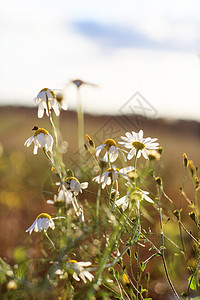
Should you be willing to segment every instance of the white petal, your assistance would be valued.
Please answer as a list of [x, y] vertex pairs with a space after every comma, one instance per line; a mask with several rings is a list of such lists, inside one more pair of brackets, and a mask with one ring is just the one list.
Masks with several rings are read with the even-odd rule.
[[[37, 219], [37, 224], [36, 222], [37, 228], [39, 232], [42, 231], [43, 228], [41, 226], [42, 222], [42, 218], [38, 218], [40, 219]], [[36, 228], [35, 226], [35, 230], [36, 232]]]
[[54, 102], [53, 108], [56, 115], [57, 116], [59, 116], [60, 115], [60, 111], [59, 106], [56, 100]]
[[61, 106], [63, 110], [67, 110], [68, 109], [68, 105], [67, 105], [66, 101], [63, 101], [61, 105]]
[[80, 184], [80, 185], [82, 189], [86, 189], [88, 186], [88, 182], [84, 182]]
[[86, 267], [92, 265], [92, 263], [90, 262], [78, 262], [78, 266], [79, 265], [83, 267]]
[[82, 271], [79, 275], [79, 276], [84, 282], [84, 283], [88, 282], [86, 280], [83, 272]]
[[46, 134], [42, 133], [41, 133], [36, 136], [36, 140], [37, 140], [39, 144], [42, 148], [45, 147], [46, 143], [47, 145], [46, 138]]
[[89, 281], [93, 281], [91, 280], [95, 277], [93, 275], [86, 270], [85, 271], [84, 269], [83, 274]]
[[44, 106], [42, 101], [39, 102], [38, 111], [38, 118], [42, 118], [44, 114]]
[[131, 139], [133, 137], [131, 133], [130, 132], [126, 132], [125, 134], [128, 139]]
[[36, 155], [38, 151], [38, 146], [36, 144], [34, 147], [33, 154]]
[[140, 142], [143, 138], [143, 131], [141, 129], [138, 133], [138, 138]]
[[147, 159], [148, 159], [148, 153], [149, 155], [148, 150], [144, 149], [140, 152], [142, 152], [144, 158]]
[[154, 203], [154, 201], [148, 196], [143, 194], [143, 198], [148, 202], [150, 203]]
[[135, 148], [131, 149], [132, 150], [128, 153], [128, 157], [127, 155], [128, 160], [132, 159], [133, 157], [136, 153], [136, 149]]
[[111, 162], [113, 162], [117, 159], [118, 155], [118, 150], [115, 146], [111, 146], [109, 150], [110, 163]]
[[25, 141], [24, 146], [25, 146], [29, 147], [32, 143], [34, 139], [34, 136], [31, 136], [30, 138]]
[[96, 156], [98, 157], [101, 151], [106, 145], [104, 144], [101, 145], [96, 148]]
[[31, 234], [35, 226], [37, 220], [35, 220], [33, 224], [26, 230], [27, 233], [28, 231], [30, 235]]
[[115, 202], [116, 207], [117, 206], [121, 206], [125, 201], [127, 197], [128, 196], [124, 196], [122, 197]]
[[80, 281], [80, 280], [76, 273], [74, 271], [73, 276], [73, 277], [76, 281]]
[[55, 227], [55, 224], [53, 220], [51, 218], [49, 221], [49, 227], [53, 229], [54, 231]]
[[120, 169], [120, 173], [126, 174], [134, 170], [135, 168], [133, 166], [130, 166]]

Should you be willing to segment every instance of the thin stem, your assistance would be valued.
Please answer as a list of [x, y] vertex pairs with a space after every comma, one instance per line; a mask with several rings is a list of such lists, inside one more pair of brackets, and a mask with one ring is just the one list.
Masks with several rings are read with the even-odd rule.
[[159, 186], [159, 197], [158, 201], [159, 213], [160, 221], [161, 237], [161, 246], [162, 244], [161, 254], [163, 262], [163, 264], [166, 276], [169, 284], [174, 295], [177, 299], [180, 299], [173, 285], [169, 275], [165, 258], [164, 249], [164, 236], [163, 231], [162, 214], [162, 210], [160, 204], [160, 202], [162, 194], [162, 188], [161, 190]]
[[47, 238], [50, 242], [52, 246], [54, 249], [55, 250], [57, 250], [53, 242], [48, 235], [46, 231], [44, 231], [44, 233]]

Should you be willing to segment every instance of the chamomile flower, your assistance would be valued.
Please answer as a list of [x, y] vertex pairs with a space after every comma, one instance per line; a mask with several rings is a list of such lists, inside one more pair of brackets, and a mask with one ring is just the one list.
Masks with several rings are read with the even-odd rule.
[[33, 101], [36, 106], [38, 106], [38, 117], [41, 118], [43, 117], [44, 113], [44, 111], [46, 111], [46, 115], [49, 116], [49, 110], [53, 109], [57, 117], [58, 116], [59, 116], [61, 108], [62, 109], [66, 110], [67, 108], [66, 102], [64, 100], [63, 94], [61, 90], [54, 90], [46, 88], [44, 88], [38, 93], [37, 97], [34, 98]]
[[38, 128], [37, 126], [33, 126], [35, 127], [31, 130], [35, 130], [35, 132], [30, 138], [25, 141], [24, 146], [25, 146], [29, 147], [33, 142], [34, 144], [34, 148], [33, 153], [34, 155], [37, 154], [38, 148], [45, 148], [46, 151], [48, 151], [52, 152], [53, 142], [53, 138], [46, 129], [42, 128]]
[[93, 263], [89, 262], [78, 262], [75, 260], [71, 260], [66, 263], [67, 268], [73, 271], [73, 277], [76, 281], [80, 281], [81, 278], [86, 284], [87, 280], [86, 279], [88, 279], [90, 281], [92, 281], [94, 277], [90, 272], [85, 269], [85, 267], [87, 267], [91, 265]]
[[82, 189], [86, 189], [88, 186], [88, 182], [86, 182], [80, 183], [78, 179], [75, 177], [70, 176], [65, 178], [65, 186], [67, 190], [72, 192], [75, 195], [73, 196], [77, 196], [80, 193], [82, 193]]
[[119, 176], [121, 176], [126, 179], [128, 180], [128, 173], [134, 170], [134, 167], [132, 166], [127, 167], [120, 169], [116, 168], [116, 166], [115, 165], [111, 165], [111, 168], [107, 169], [108, 170], [101, 175], [97, 176], [94, 179], [93, 177], [93, 181], [95, 181], [100, 184], [102, 184], [102, 189], [104, 189], [106, 185], [110, 185], [112, 181], [113, 181], [117, 180]]
[[71, 204], [73, 200], [73, 196], [72, 193], [64, 189], [60, 189], [58, 193], [58, 195], [54, 195], [54, 200], [47, 200], [47, 203], [50, 204], [54, 205], [56, 207], [60, 207], [66, 205]]
[[40, 213], [42, 214], [38, 215], [36, 219], [33, 223], [26, 231], [27, 233], [28, 231], [30, 235], [33, 231], [37, 232], [41, 232], [42, 230], [46, 232], [49, 227], [53, 229], [54, 231], [55, 227], [55, 224], [53, 220], [49, 214], [45, 213]]
[[[149, 192], [147, 191], [142, 190], [137, 187], [132, 191], [128, 190], [127, 194], [119, 199], [115, 202], [115, 205], [122, 208], [123, 211], [125, 211], [131, 203], [133, 201], [139, 202], [143, 200], [145, 200], [150, 203], [154, 203], [154, 201], [148, 196]], [[126, 186], [130, 186], [132, 185], [128, 182], [126, 185]]]
[[103, 148], [104, 150], [105, 148], [106, 152], [102, 160], [107, 162], [110, 161], [111, 163], [115, 161], [118, 157], [119, 153], [119, 150], [122, 155], [123, 155], [125, 162], [126, 160], [126, 158], [122, 150], [118, 148], [116, 142], [112, 139], [106, 139], [103, 144], [97, 147], [96, 150], [96, 155], [98, 158], [101, 152]]
[[127, 157], [129, 160], [132, 159], [137, 153], [137, 157], [138, 159], [141, 155], [142, 154], [145, 159], [148, 159], [149, 151], [147, 150], [153, 150], [158, 149], [159, 143], [155, 143], [156, 140], [157, 142], [157, 138], [153, 138], [153, 139], [149, 137], [145, 138], [143, 136], [143, 131], [141, 130], [137, 133], [133, 131], [131, 132], [133, 133], [127, 132], [124, 134], [126, 135], [125, 137], [121, 137], [123, 141], [120, 141], [119, 144], [121, 144], [125, 146], [125, 148], [130, 149], [130, 150]]

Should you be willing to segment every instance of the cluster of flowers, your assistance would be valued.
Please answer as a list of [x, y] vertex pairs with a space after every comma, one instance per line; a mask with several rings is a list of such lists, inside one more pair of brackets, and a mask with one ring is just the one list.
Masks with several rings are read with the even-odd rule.
[[[121, 153], [125, 161], [130, 160], [134, 157], [137, 159], [142, 155], [147, 160], [151, 150], [155, 151], [159, 145], [156, 138], [143, 138], [143, 132], [141, 129], [138, 133], [134, 132], [126, 132], [119, 144], [125, 147], [125, 149], [119, 148], [113, 139], [106, 139], [103, 144], [96, 148], [92, 142], [90, 143], [90, 147], [92, 147], [97, 158], [104, 162], [108, 165], [108, 169], [100, 175], [93, 178], [94, 181], [101, 185], [103, 189], [112, 183], [116, 183], [119, 177], [124, 178], [127, 182], [128, 191], [126, 195], [116, 201], [115, 205], [122, 208], [123, 211], [127, 209], [132, 200], [135, 198], [153, 203], [153, 201], [148, 195], [149, 193], [140, 189], [131, 183], [128, 173], [135, 171], [134, 165], [119, 169], [113, 164]], [[84, 222], [84, 217], [83, 210], [78, 203], [77, 197], [82, 190], [88, 188], [88, 182], [80, 183], [78, 179], [72, 173], [58, 183], [58, 195], [54, 195], [54, 200], [48, 200], [47, 202], [59, 207], [59, 203], [65, 203], [65, 205], [72, 205], [76, 215], [79, 219], [80, 222]], [[60, 113], [61, 109], [67, 110], [67, 106], [61, 92], [62, 91], [52, 90], [46, 88], [41, 90], [33, 102], [38, 105], [38, 116], [39, 118], [43, 117], [45, 110], [48, 117], [53, 109], [57, 117]], [[30, 138], [26, 140], [24, 145], [28, 147], [32, 144], [34, 144], [33, 155], [37, 154], [38, 148], [41, 149], [53, 159], [53, 138], [46, 129], [35, 126], [33, 127], [34, 133]], [[55, 226], [54, 220], [58, 218], [52, 218], [48, 213], [41, 213], [26, 231], [30, 234], [34, 231], [36, 232], [47, 231], [49, 227], [54, 230]], [[92, 264], [89, 262], [79, 262], [72, 260], [67, 263], [74, 271], [73, 278], [79, 282], [79, 277], [85, 282], [87, 277], [91, 282], [94, 276], [83, 268]], [[62, 270], [58, 270], [58, 275], [62, 276], [63, 272]]]

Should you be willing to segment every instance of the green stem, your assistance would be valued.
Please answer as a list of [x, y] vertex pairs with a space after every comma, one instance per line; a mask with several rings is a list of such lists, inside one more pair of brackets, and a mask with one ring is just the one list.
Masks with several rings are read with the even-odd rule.
[[164, 239], [163, 228], [162, 215], [162, 211], [160, 203], [161, 198], [162, 194], [162, 191], [159, 186], [159, 196], [158, 201], [159, 213], [160, 221], [161, 237], [161, 246], [162, 246], [161, 250], [161, 254], [164, 268], [166, 276], [167, 279], [171, 289], [174, 295], [177, 299], [180, 299], [173, 285], [169, 275], [165, 258], [164, 249]]
[[53, 242], [48, 235], [46, 231], [44, 231], [44, 233], [47, 238], [50, 242], [52, 246], [54, 249], [55, 250], [57, 250]]

